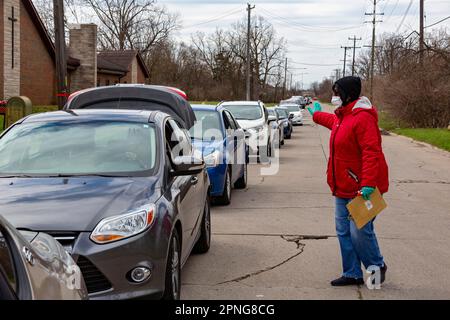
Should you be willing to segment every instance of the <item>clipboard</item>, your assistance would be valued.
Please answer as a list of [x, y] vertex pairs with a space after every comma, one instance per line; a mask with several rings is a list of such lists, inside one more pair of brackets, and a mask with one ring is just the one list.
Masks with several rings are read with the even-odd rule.
[[381, 194], [379, 189], [377, 187], [375, 191], [371, 196], [369, 201], [365, 200], [362, 196], [359, 196], [349, 203], [347, 207], [354, 222], [358, 229], [362, 229], [365, 225], [371, 221], [383, 211], [387, 208], [387, 205]]

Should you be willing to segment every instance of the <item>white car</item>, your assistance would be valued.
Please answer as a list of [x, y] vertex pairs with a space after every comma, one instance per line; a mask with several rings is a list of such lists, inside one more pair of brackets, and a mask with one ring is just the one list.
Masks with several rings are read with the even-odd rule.
[[303, 111], [299, 105], [295, 104], [284, 104], [281, 106], [287, 108], [290, 114], [293, 115], [292, 124], [294, 125], [298, 125], [303, 126]]
[[268, 112], [264, 104], [260, 101], [234, 101], [232, 102], [224, 102], [220, 105], [229, 111], [230, 111], [241, 127], [247, 134], [249, 138], [250, 155], [256, 156], [257, 154], [258, 160], [265, 160], [266, 158], [271, 156], [271, 147], [272, 143], [271, 138], [271, 131], [268, 125]]

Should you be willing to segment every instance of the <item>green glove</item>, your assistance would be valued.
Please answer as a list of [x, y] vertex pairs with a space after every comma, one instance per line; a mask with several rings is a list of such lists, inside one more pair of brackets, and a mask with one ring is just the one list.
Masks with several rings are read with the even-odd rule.
[[363, 187], [360, 192], [361, 196], [366, 200], [370, 200], [370, 196], [375, 192], [375, 188], [371, 187]]
[[321, 112], [322, 111], [322, 107], [320, 103], [319, 102], [315, 102], [314, 105], [314, 109], [313, 109], [309, 107], [308, 108], [309, 113], [310, 111], [311, 116], [315, 116], [313, 115], [317, 112]]

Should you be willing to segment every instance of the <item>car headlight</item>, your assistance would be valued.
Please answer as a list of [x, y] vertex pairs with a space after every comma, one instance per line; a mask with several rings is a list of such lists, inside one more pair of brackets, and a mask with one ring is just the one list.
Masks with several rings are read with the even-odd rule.
[[149, 205], [125, 214], [104, 219], [98, 224], [90, 236], [91, 240], [98, 244], [105, 244], [125, 239], [139, 234], [148, 229], [153, 224], [155, 217], [155, 205]]
[[214, 152], [206, 156], [204, 156], [204, 160], [206, 167], [215, 167], [219, 165], [220, 163], [220, 152], [218, 151], [214, 151]]

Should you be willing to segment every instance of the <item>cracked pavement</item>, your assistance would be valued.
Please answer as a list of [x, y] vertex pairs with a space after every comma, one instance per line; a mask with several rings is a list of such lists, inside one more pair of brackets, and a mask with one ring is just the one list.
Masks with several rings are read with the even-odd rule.
[[438, 150], [396, 135], [383, 136], [385, 152], [390, 165], [391, 189], [386, 198], [389, 208], [377, 218], [376, 227], [381, 248], [389, 268], [386, 281], [381, 290], [371, 291], [365, 287], [331, 288], [328, 282], [341, 274], [341, 264], [338, 241], [335, 235], [334, 220], [334, 201], [326, 184], [326, 159], [328, 155], [328, 130], [312, 125], [308, 116], [308, 125], [296, 128], [292, 139], [281, 149], [280, 168], [278, 175], [261, 177], [259, 164], [249, 168], [249, 187], [245, 190], [234, 190], [230, 207], [212, 207], [212, 247], [207, 255], [192, 255], [182, 272], [182, 299], [311, 299], [450, 299], [450, 245], [450, 153]]

